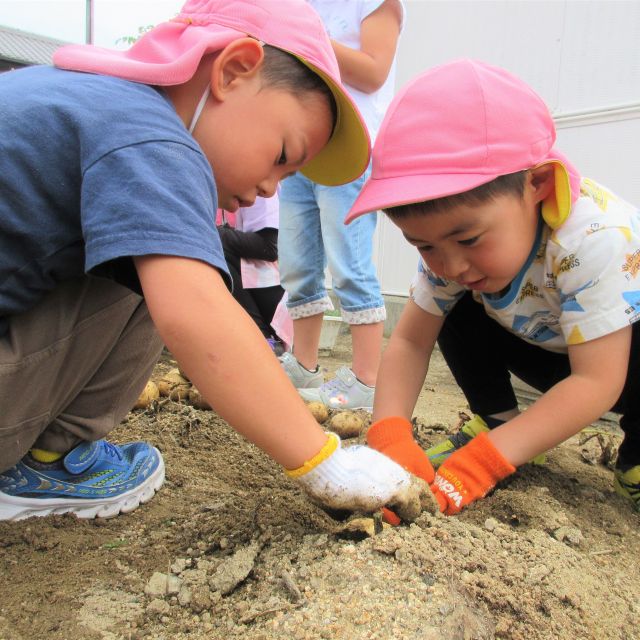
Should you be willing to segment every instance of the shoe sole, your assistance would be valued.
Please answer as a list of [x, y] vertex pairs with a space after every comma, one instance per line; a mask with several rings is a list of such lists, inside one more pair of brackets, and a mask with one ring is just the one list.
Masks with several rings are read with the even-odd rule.
[[162, 456], [156, 448], [156, 454], [159, 459], [159, 466], [147, 480], [128, 492], [109, 498], [97, 499], [43, 498], [24, 498], [13, 496], [0, 492], [0, 521], [16, 521], [31, 517], [41, 517], [71, 513], [82, 519], [111, 518], [120, 514], [132, 512], [139, 506], [150, 501], [163, 484], [165, 479], [165, 466]]

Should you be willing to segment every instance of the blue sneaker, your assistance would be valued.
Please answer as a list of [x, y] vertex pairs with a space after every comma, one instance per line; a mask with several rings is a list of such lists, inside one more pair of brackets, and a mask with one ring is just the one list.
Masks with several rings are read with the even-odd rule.
[[80, 443], [59, 461], [47, 464], [37, 462], [28, 454], [18, 464], [0, 474], [0, 520], [17, 520], [33, 516], [43, 516], [70, 512], [81, 518], [107, 518], [132, 511], [141, 504], [149, 501], [164, 482], [165, 472], [163, 458], [157, 449], [144, 442], [129, 443], [117, 446], [104, 440]]

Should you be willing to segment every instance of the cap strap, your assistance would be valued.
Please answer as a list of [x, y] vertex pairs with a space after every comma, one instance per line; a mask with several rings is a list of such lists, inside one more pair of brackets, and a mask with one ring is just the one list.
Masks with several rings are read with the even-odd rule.
[[210, 84], [207, 84], [206, 88], [202, 96], [199, 101], [190, 124], [188, 129], [189, 133], [193, 133], [193, 132], [203, 110], [207, 100], [210, 94]]

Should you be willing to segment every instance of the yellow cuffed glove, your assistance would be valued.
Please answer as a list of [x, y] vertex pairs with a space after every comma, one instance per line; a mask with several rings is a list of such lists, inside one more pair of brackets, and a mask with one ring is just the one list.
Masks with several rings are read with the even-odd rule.
[[309, 495], [329, 508], [356, 511], [373, 512], [385, 506], [391, 507], [403, 520], [412, 521], [418, 516], [424, 507], [432, 504], [431, 492], [427, 483], [411, 475], [399, 465], [386, 456], [366, 446], [356, 445], [343, 449], [339, 437], [333, 433], [328, 433], [328, 440], [318, 454], [297, 469], [285, 471], [288, 476], [296, 480]]

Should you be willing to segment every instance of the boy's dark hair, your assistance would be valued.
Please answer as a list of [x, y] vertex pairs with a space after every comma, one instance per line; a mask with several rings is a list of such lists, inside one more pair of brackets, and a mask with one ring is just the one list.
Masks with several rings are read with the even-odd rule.
[[446, 212], [457, 206], [476, 206], [484, 204], [502, 195], [514, 195], [519, 197], [523, 196], [527, 170], [501, 176], [489, 182], [462, 193], [426, 201], [385, 208], [384, 212], [391, 218], [397, 219], [417, 215], [424, 215], [437, 212]]
[[332, 130], [335, 125], [337, 118], [337, 106], [332, 92], [322, 78], [294, 56], [278, 48], [264, 44], [263, 48], [264, 52], [264, 62], [262, 70], [262, 76], [264, 80], [265, 86], [286, 90], [296, 96], [302, 97], [309, 93], [319, 93], [327, 100], [332, 116]]

